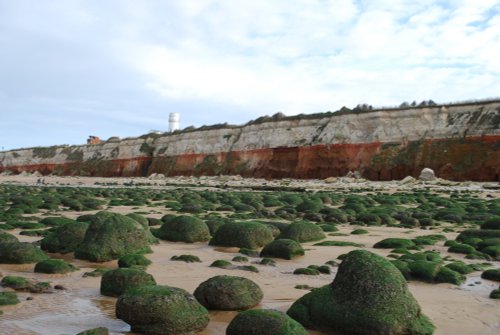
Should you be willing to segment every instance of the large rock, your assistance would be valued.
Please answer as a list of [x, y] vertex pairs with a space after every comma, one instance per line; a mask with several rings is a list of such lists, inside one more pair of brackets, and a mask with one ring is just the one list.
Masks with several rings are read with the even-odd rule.
[[0, 264], [20, 264], [35, 263], [49, 258], [44, 252], [34, 245], [30, 243], [18, 242], [5, 242], [0, 244]]
[[387, 260], [370, 252], [363, 250], [356, 250], [347, 254], [340, 266], [333, 283], [315, 290], [296, 301], [287, 312], [290, 316], [308, 328], [318, 328], [341, 334], [398, 335], [425, 335], [433, 333], [434, 327], [427, 317], [422, 313], [419, 305], [408, 289], [406, 281], [397, 268]]
[[0, 232], [0, 243], [14, 243], [19, 242], [16, 236], [13, 235], [8, 233], [2, 232]]
[[108, 296], [114, 296], [116, 297], [122, 294], [128, 289], [148, 285], [156, 285], [156, 282], [153, 276], [137, 268], [118, 268], [104, 273], [101, 279], [101, 283], [100, 290], [101, 294]]
[[195, 290], [194, 295], [199, 302], [208, 309], [223, 310], [238, 310], [247, 309], [256, 305], [259, 304], [263, 297], [263, 292], [257, 284], [247, 278], [223, 275], [219, 276], [213, 277], [202, 283]]
[[95, 221], [91, 223], [86, 232], [84, 239], [75, 252], [75, 258], [84, 259], [95, 262], [103, 262], [113, 260], [130, 253], [139, 253], [150, 252], [149, 241], [149, 232], [140, 224], [136, 221], [126, 216], [115, 213], [101, 211], [95, 215]]
[[318, 226], [310, 222], [304, 221], [298, 221], [290, 224], [286, 227], [278, 237], [280, 239], [290, 239], [294, 240], [298, 242], [307, 242], [320, 240], [326, 237], [322, 229]]
[[307, 335], [308, 333], [301, 324], [291, 318], [284, 313], [273, 310], [249, 310], [240, 313], [231, 321], [226, 331], [226, 335], [297, 335]]
[[191, 216], [178, 216], [167, 219], [155, 234], [158, 237], [165, 240], [177, 242], [185, 242], [190, 243], [208, 241], [210, 238], [210, 232], [208, 226], [201, 219]]
[[273, 241], [267, 245], [263, 248], [260, 254], [261, 257], [272, 257], [281, 258], [285, 259], [290, 260], [295, 257], [302, 256], [306, 253], [305, 252], [301, 245], [295, 240], [287, 239], [279, 239]]
[[59, 259], [47, 259], [49, 260], [44, 260], [36, 264], [34, 270], [35, 273], [60, 274], [64, 274], [70, 272], [78, 270], [78, 268], [71, 264]]
[[429, 168], [423, 168], [419, 176], [419, 180], [424, 181], [434, 181], [437, 179], [433, 170]]
[[129, 290], [118, 298], [116, 305], [116, 317], [130, 324], [133, 332], [149, 334], [170, 335], [191, 334], [202, 330], [209, 324], [209, 316], [208, 312], [194, 297], [183, 289], [166, 286], [143, 286], [138, 288]]
[[252, 249], [257, 249], [271, 242], [273, 239], [272, 231], [265, 225], [257, 222], [230, 222], [223, 225], [218, 229], [209, 243], [211, 245], [229, 247], [236, 247]]
[[75, 222], [70, 222], [56, 228], [48, 235], [42, 239], [41, 244], [41, 249], [53, 253], [67, 253], [74, 252], [78, 247], [80, 243], [84, 240], [85, 234], [90, 224], [86, 222], [73, 221]]

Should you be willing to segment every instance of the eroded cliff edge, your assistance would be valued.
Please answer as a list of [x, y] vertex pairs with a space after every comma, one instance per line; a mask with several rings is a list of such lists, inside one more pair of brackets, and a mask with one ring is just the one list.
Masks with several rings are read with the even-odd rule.
[[150, 134], [135, 138], [108, 141], [93, 145], [63, 146], [23, 149], [0, 152], [0, 172], [11, 171], [15, 173], [39, 171], [43, 174], [99, 176], [146, 176], [153, 173], [162, 173], [169, 176], [182, 175], [210, 175], [227, 174], [271, 178], [322, 178], [345, 175], [349, 171], [359, 170], [364, 177], [373, 180], [401, 179], [408, 175], [416, 176], [424, 166], [434, 169], [439, 177], [454, 180], [499, 181], [500, 169], [500, 99], [481, 102], [418, 107], [339, 112], [279, 118], [266, 118], [240, 126], [203, 127], [198, 129], [164, 134]]

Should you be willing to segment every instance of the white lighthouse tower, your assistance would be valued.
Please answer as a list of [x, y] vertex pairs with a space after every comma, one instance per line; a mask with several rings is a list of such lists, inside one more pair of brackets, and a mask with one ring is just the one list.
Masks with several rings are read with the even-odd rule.
[[179, 113], [170, 113], [169, 116], [169, 132], [172, 132], [176, 130], [179, 130], [180, 126], [179, 125], [179, 119], [180, 121]]

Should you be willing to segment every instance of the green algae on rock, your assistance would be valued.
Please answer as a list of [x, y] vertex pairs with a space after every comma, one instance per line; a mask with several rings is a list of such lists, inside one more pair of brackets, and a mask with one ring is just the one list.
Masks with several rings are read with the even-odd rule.
[[129, 289], [149, 285], [156, 285], [156, 282], [153, 276], [137, 268], [120, 268], [105, 272], [102, 276], [101, 280], [100, 291], [103, 295], [116, 297], [122, 294]]
[[118, 266], [121, 268], [141, 267], [145, 267], [149, 266], [152, 262], [142, 254], [128, 254], [119, 258], [118, 262]]
[[51, 253], [67, 253], [74, 252], [82, 241], [89, 226], [87, 222], [72, 221], [74, 222], [69, 222], [57, 227], [41, 240], [41, 249]]
[[307, 335], [308, 333], [302, 325], [284, 313], [274, 310], [267, 310], [258, 309], [254, 310], [250, 310], [239, 313], [231, 322], [228, 326], [226, 331], [226, 335], [253, 335], [257, 334], [262, 335]]
[[273, 238], [271, 230], [263, 224], [256, 222], [228, 222], [220, 227], [218, 229], [209, 243], [211, 245], [229, 247], [236, 247], [252, 249], [257, 249], [271, 242]]
[[175, 216], [165, 220], [161, 227], [155, 232], [156, 237], [165, 240], [176, 242], [182, 242], [191, 243], [208, 241], [210, 238], [210, 232], [208, 226], [201, 219], [191, 216], [184, 215], [180, 216]]
[[172, 335], [189, 334], [203, 330], [209, 324], [209, 316], [208, 312], [194, 297], [183, 289], [166, 286], [142, 286], [128, 291], [120, 296], [116, 304], [116, 317], [130, 324], [133, 332], [149, 334]]
[[78, 268], [71, 264], [59, 259], [47, 259], [49, 260], [44, 260], [36, 264], [34, 270], [35, 273], [58, 274], [63, 274], [78, 270]]
[[290, 316], [308, 328], [316, 328], [339, 333], [381, 335], [427, 335], [433, 333], [434, 327], [427, 317], [422, 314], [420, 307], [409, 291], [405, 280], [397, 268], [387, 260], [370, 252], [363, 250], [356, 250], [347, 254], [340, 266], [333, 283], [312, 291], [295, 302], [287, 312]]
[[36, 246], [30, 243], [22, 242], [8, 242], [4, 243], [0, 243], [0, 264], [22, 264], [35, 263], [49, 258], [45, 253]]
[[273, 241], [265, 246], [260, 253], [260, 257], [272, 257], [285, 259], [290, 260], [295, 257], [302, 256], [306, 253], [305, 252], [301, 245], [295, 240], [287, 239], [279, 239]]
[[278, 237], [280, 239], [290, 239], [295, 240], [300, 243], [320, 240], [326, 237], [322, 229], [318, 226], [310, 222], [304, 221], [298, 221], [290, 224], [286, 227]]
[[0, 292], [0, 306], [13, 305], [20, 303], [16, 293], [14, 292]]
[[259, 286], [249, 279], [241, 277], [221, 275], [213, 277], [202, 283], [195, 290], [194, 295], [199, 302], [208, 309], [221, 310], [238, 310], [247, 309], [259, 304], [263, 297], [263, 293]]
[[100, 211], [95, 216], [95, 221], [91, 223], [85, 234], [84, 239], [75, 252], [75, 257], [95, 262], [103, 262], [113, 260], [130, 253], [139, 253], [150, 252], [149, 241], [149, 232], [140, 224], [136, 221], [126, 216], [115, 213]]

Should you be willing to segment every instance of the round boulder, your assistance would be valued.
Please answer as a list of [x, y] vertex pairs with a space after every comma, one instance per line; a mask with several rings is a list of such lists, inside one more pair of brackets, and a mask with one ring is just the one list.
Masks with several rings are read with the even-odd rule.
[[228, 247], [236, 247], [252, 249], [256, 249], [264, 246], [273, 240], [273, 236], [271, 230], [266, 227], [266, 225], [256, 222], [230, 222], [223, 225], [218, 229], [209, 243], [210, 245]]
[[51, 253], [67, 253], [74, 252], [83, 240], [86, 232], [89, 226], [90, 225], [86, 222], [73, 221], [62, 225], [54, 229], [49, 235], [42, 239], [41, 244], [41, 249]]
[[139, 253], [150, 252], [149, 241], [149, 232], [138, 222], [126, 216], [115, 213], [101, 211], [95, 215], [94, 221], [90, 225], [86, 231], [84, 239], [75, 251], [75, 258], [88, 260], [94, 262], [103, 262], [113, 260], [130, 253]]
[[263, 335], [307, 335], [308, 333], [301, 324], [291, 318], [284, 313], [274, 310], [250, 310], [239, 313], [228, 326], [226, 331], [226, 335], [252, 335], [256, 334]]
[[210, 232], [208, 226], [201, 219], [191, 216], [184, 215], [182, 216], [177, 216], [167, 219], [155, 234], [155, 235], [161, 239], [177, 242], [185, 242], [190, 243], [208, 241], [210, 238]]
[[47, 259], [49, 260], [44, 260], [36, 264], [34, 270], [35, 273], [58, 274], [63, 274], [78, 270], [78, 268], [71, 264], [59, 259]]
[[221, 275], [209, 279], [198, 286], [193, 294], [199, 302], [208, 309], [219, 310], [238, 310], [247, 309], [260, 303], [263, 297], [263, 292], [257, 284], [247, 278], [232, 276]]
[[110, 296], [114, 296], [116, 297], [122, 294], [128, 289], [148, 285], [156, 285], [156, 281], [154, 280], [153, 276], [137, 268], [121, 268], [105, 272], [102, 276], [101, 281], [100, 291], [102, 295]]
[[34, 245], [30, 243], [20, 242], [10, 242], [6, 243], [0, 243], [0, 264], [20, 264], [35, 263], [49, 258], [44, 252]]
[[281, 239], [291, 239], [301, 243], [320, 240], [326, 237], [322, 229], [318, 226], [312, 223], [305, 221], [298, 221], [290, 224], [284, 229], [278, 238]]
[[418, 179], [422, 181], [432, 181], [436, 180], [436, 176], [435, 175], [434, 170], [433, 170], [429, 168], [423, 168], [421, 172]]
[[308, 328], [318, 328], [330, 332], [342, 334], [397, 335], [409, 334], [414, 335], [431, 335], [435, 328], [426, 316], [422, 312], [419, 305], [408, 289], [406, 280], [396, 267], [384, 258], [364, 250], [356, 250], [347, 254], [339, 267], [338, 272], [332, 284], [317, 289], [303, 296], [292, 305], [287, 314]]
[[209, 316], [208, 312], [194, 297], [183, 289], [166, 286], [142, 286], [128, 291], [120, 296], [116, 304], [116, 317], [130, 324], [133, 332], [149, 334], [170, 335], [189, 334], [203, 330], [209, 324]]
[[145, 267], [149, 266], [152, 262], [143, 255], [141, 254], [128, 254], [119, 258], [118, 262], [118, 266], [121, 268], [140, 267]]
[[263, 248], [260, 254], [260, 257], [270, 257], [281, 258], [285, 259], [290, 260], [295, 257], [302, 256], [306, 253], [305, 252], [301, 245], [295, 240], [287, 239], [278, 239], [270, 243]]
[[0, 232], [0, 243], [14, 243], [19, 242], [16, 236], [13, 235], [8, 233], [2, 232]]

